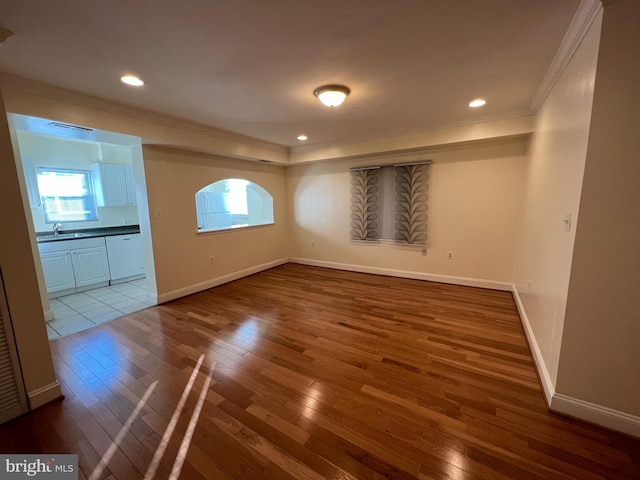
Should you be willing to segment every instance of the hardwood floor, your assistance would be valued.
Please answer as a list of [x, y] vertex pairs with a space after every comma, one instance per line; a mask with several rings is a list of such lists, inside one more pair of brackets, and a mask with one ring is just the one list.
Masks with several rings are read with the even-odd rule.
[[52, 341], [55, 367], [66, 398], [0, 427], [0, 451], [6, 453], [78, 453], [81, 478], [125, 480], [143, 478], [236, 479], [567, 479], [640, 479], [640, 441], [547, 412], [511, 293], [369, 275], [288, 264], [192, 296], [138, 312], [90, 330]]

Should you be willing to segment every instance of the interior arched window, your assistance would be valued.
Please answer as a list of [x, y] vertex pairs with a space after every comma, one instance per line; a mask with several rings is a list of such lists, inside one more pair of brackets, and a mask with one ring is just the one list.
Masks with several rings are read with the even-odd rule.
[[207, 186], [198, 191], [195, 195], [198, 227], [198, 231], [209, 231], [230, 229], [269, 224], [274, 224], [273, 203], [273, 197], [263, 187], [244, 179], [223, 179]]

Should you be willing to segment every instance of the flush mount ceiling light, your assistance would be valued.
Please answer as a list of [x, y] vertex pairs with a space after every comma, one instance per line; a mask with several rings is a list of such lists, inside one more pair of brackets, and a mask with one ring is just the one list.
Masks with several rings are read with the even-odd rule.
[[314, 95], [326, 106], [331, 107], [336, 107], [342, 104], [351, 91], [348, 87], [341, 85], [327, 85], [316, 88], [314, 91]]
[[483, 106], [487, 104], [486, 100], [482, 99], [475, 99], [469, 103], [469, 107], [474, 108], [482, 107]]
[[139, 77], [132, 75], [125, 75], [120, 78], [121, 82], [131, 86], [140, 86], [144, 85], [144, 83]]
[[305, 141], [308, 140], [308, 136], [303, 134], [297, 136], [297, 140], [301, 141]]

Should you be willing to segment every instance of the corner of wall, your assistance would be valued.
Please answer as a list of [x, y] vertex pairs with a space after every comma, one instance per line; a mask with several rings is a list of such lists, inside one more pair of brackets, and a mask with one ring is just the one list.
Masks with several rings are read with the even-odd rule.
[[512, 291], [517, 308], [522, 324], [536, 367], [547, 405], [550, 406], [555, 394], [555, 387], [545, 363], [542, 354], [530, 323], [524, 306], [520, 297], [516, 284], [512, 284]]
[[59, 383], [57, 381], [40, 388], [27, 392], [30, 410], [33, 410], [63, 397]]

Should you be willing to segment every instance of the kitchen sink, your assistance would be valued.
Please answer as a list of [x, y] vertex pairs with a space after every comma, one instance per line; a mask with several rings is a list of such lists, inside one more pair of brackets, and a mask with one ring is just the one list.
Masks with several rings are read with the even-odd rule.
[[36, 237], [38, 242], [46, 242], [60, 240], [82, 238], [88, 237], [95, 236], [90, 233], [75, 232], [77, 233], [60, 233], [56, 235], [52, 234], [40, 236]]

